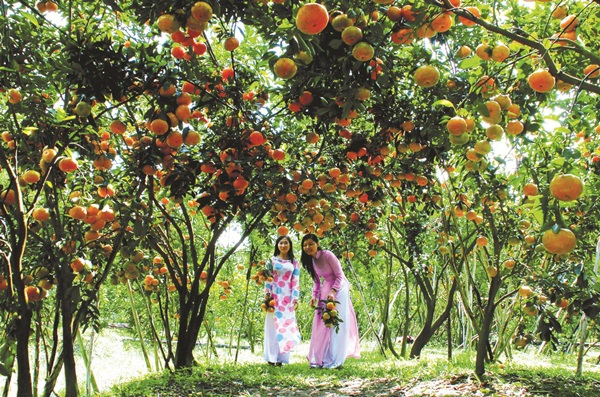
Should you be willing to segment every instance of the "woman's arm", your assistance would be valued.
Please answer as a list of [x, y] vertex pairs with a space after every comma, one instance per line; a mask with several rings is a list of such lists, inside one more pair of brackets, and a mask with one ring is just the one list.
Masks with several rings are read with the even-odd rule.
[[[330, 251], [326, 251], [327, 257], [327, 263], [329, 264], [332, 271], [334, 275], [334, 282], [332, 286], [332, 291], [328, 294], [332, 294], [332, 292], [337, 293], [341, 287], [343, 282], [346, 278], [341, 266], [341, 264], [336, 256]], [[335, 294], [332, 295], [335, 297]]]
[[295, 306], [296, 306], [299, 298], [300, 290], [299, 284], [300, 274], [300, 268], [298, 260], [294, 260], [293, 263], [293, 270], [291, 279], [292, 301], [294, 305]]

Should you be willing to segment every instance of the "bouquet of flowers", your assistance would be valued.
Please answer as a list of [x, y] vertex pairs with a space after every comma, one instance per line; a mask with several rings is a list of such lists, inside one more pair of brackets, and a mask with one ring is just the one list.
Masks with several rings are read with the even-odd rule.
[[274, 312], [275, 310], [276, 302], [274, 298], [272, 297], [270, 293], [266, 293], [265, 298], [261, 305], [262, 310], [266, 312]]
[[340, 302], [329, 298], [326, 300], [320, 300], [320, 303], [322, 303], [322, 306], [318, 306], [315, 308], [321, 312], [321, 318], [327, 328], [335, 328], [336, 334], [339, 330], [339, 324], [344, 321], [339, 317], [338, 312], [336, 309], [336, 305]]

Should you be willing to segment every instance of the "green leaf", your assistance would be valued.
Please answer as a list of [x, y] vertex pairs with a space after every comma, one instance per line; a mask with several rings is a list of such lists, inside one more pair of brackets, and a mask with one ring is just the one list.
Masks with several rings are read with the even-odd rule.
[[483, 116], [485, 117], [489, 117], [490, 115], [488, 108], [484, 105], [486, 104], [480, 104], [477, 108], [478, 112]]
[[562, 167], [565, 163], [565, 158], [563, 157], [557, 157], [551, 161], [551, 164], [558, 167], [558, 168]]
[[459, 64], [459, 68], [463, 69], [468, 69], [476, 67], [480, 65], [481, 61], [479, 58], [473, 57], [471, 58], [467, 58], [462, 60]]
[[439, 100], [433, 103], [433, 106], [437, 106], [438, 105], [448, 107], [455, 109], [455, 108], [454, 104], [451, 101], [444, 99], [440, 100]]
[[26, 18], [34, 25], [37, 27], [39, 27], [39, 24], [35, 16], [29, 13], [25, 12], [21, 12], [22, 15]]

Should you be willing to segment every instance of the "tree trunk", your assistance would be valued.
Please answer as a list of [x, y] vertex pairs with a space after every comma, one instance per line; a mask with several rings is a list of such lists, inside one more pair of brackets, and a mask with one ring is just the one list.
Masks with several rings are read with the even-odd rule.
[[476, 354], [476, 368], [475, 372], [479, 379], [482, 379], [485, 373], [485, 364], [491, 354], [489, 347], [490, 334], [496, 308], [495, 299], [501, 283], [501, 277], [498, 275], [492, 278], [489, 291], [487, 303], [484, 308], [482, 321], [481, 323], [481, 327], [478, 334], [478, 340]]
[[74, 354], [73, 331], [72, 329], [73, 323], [74, 304], [77, 299], [73, 299], [73, 295], [75, 288], [72, 283], [73, 277], [70, 273], [70, 269], [67, 268], [63, 270], [63, 277], [64, 283], [59, 283], [62, 287], [58, 294], [61, 299], [62, 322], [63, 344], [64, 369], [65, 381], [65, 397], [76, 397], [79, 395]]
[[476, 352], [476, 374], [479, 379], [482, 379], [485, 373], [485, 364], [488, 358], [488, 353], [489, 335], [491, 330], [491, 326], [493, 321], [494, 312], [493, 305], [488, 304], [485, 309], [481, 327], [479, 334]]
[[448, 294], [448, 301], [444, 310], [434, 323], [433, 318], [435, 311], [435, 299], [426, 299], [427, 305], [427, 315], [422, 329], [412, 345], [410, 356], [411, 358], [420, 357], [422, 350], [441, 326], [447, 321], [450, 316], [451, 310], [453, 306], [453, 300], [457, 287], [457, 281], [454, 279]]
[[29, 355], [29, 342], [31, 323], [31, 310], [25, 309], [20, 312], [20, 317], [16, 320], [16, 327], [17, 355], [16, 353], [17, 363], [17, 397], [33, 397], [33, 387], [31, 379]]
[[196, 346], [198, 335], [204, 319], [205, 309], [208, 302], [208, 292], [211, 286], [207, 285], [204, 290], [200, 295], [196, 294], [189, 294], [189, 300], [180, 306], [180, 327], [178, 331], [178, 338], [175, 356], [175, 361], [174, 365], [176, 369], [194, 366], [195, 362], [193, 352]]

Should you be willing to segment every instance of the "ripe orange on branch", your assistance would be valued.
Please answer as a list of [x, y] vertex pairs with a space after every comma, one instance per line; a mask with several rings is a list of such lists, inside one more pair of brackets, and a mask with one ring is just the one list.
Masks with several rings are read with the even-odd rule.
[[559, 229], [557, 233], [553, 230], [556, 228], [552, 228], [545, 231], [542, 237], [542, 244], [546, 250], [550, 253], [559, 255], [569, 253], [575, 248], [577, 241], [575, 234], [571, 230], [564, 228]]
[[554, 88], [555, 84], [555, 78], [551, 75], [549, 71], [542, 69], [538, 69], [528, 76], [528, 82], [530, 86], [533, 90], [537, 92], [544, 93], [548, 92]]
[[276, 76], [280, 78], [287, 79], [294, 77], [297, 71], [297, 67], [295, 62], [289, 58], [284, 57], [278, 59], [275, 63], [273, 67], [273, 71]]
[[416, 70], [413, 76], [417, 85], [424, 88], [431, 87], [439, 82], [440, 74], [436, 67], [431, 65], [422, 65]]
[[570, 201], [575, 200], [579, 198], [583, 191], [584, 186], [580, 178], [574, 175], [570, 174], [562, 174], [554, 177], [551, 182], [549, 187], [551, 195], [559, 200], [564, 201]]
[[363, 41], [354, 45], [352, 49], [352, 54], [355, 59], [362, 62], [366, 62], [372, 59], [374, 55], [374, 49], [370, 43]]
[[299, 8], [296, 18], [296, 27], [303, 33], [313, 35], [320, 33], [325, 29], [329, 21], [329, 14], [325, 6], [317, 3], [308, 3]]

